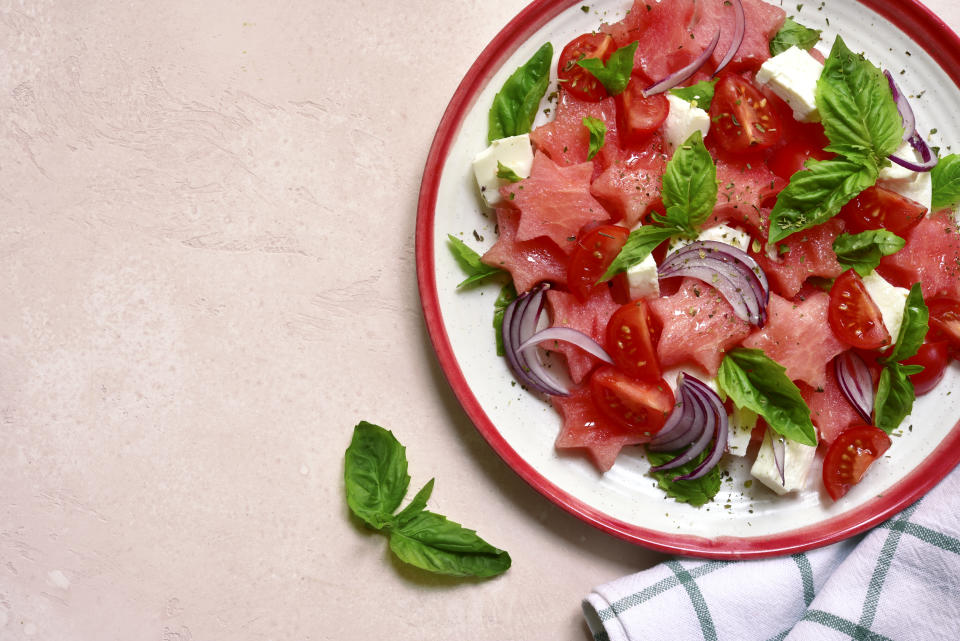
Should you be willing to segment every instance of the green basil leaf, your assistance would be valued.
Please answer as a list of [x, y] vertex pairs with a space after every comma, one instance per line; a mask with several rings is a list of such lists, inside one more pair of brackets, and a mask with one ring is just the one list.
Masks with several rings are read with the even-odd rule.
[[404, 448], [389, 430], [362, 420], [355, 428], [352, 440], [345, 453], [344, 473], [347, 503], [353, 513], [375, 529], [381, 529], [393, 523], [393, 513], [400, 504], [407, 491], [410, 479], [407, 473], [407, 462]]
[[695, 107], [708, 111], [710, 108], [714, 94], [714, 88], [719, 79], [715, 79], [710, 81], [701, 81], [694, 85], [671, 89], [670, 93], [690, 103]]
[[717, 377], [718, 386], [741, 408], [746, 408], [764, 417], [771, 429], [785, 437], [803, 444], [817, 446], [817, 434], [810, 418], [810, 412], [797, 387], [785, 374], [785, 368], [768, 357], [761, 350], [740, 348], [728, 353], [721, 363]]
[[425, 510], [426, 504], [432, 493], [435, 481], [435, 479], [431, 479], [414, 497], [410, 503], [400, 512], [395, 515], [394, 522], [391, 527], [401, 528], [411, 521], [420, 513]]
[[870, 158], [853, 161], [841, 158], [828, 160], [808, 160], [806, 164], [807, 170], [795, 173], [787, 186], [779, 195], [770, 216], [769, 242], [776, 243], [797, 232], [825, 222], [837, 214], [844, 205], [861, 192], [875, 183], [880, 170]]
[[639, 42], [635, 41], [620, 48], [611, 54], [606, 63], [597, 58], [585, 58], [577, 61], [577, 65], [585, 69], [604, 85], [610, 95], [617, 95], [623, 92], [629, 82], [633, 68], [635, 52]]
[[390, 548], [402, 561], [431, 572], [457, 576], [491, 577], [506, 571], [511, 566], [511, 559], [508, 553], [492, 546], [477, 535], [475, 531], [465, 528], [443, 516], [427, 511], [421, 511], [402, 527], [390, 531]]
[[826, 149], [851, 159], [864, 157], [871, 158], [877, 166], [899, 147], [904, 130], [886, 78], [881, 71], [861, 55], [853, 53], [838, 35], [817, 84], [816, 100], [826, 135], [831, 142]]
[[587, 129], [589, 133], [589, 149], [587, 159], [591, 161], [605, 144], [605, 137], [607, 130], [606, 124], [602, 120], [587, 116], [583, 118], [582, 123]]
[[[715, 466], [705, 475], [698, 479], [673, 481], [674, 478], [687, 474], [703, 461], [709, 453], [709, 448], [697, 457], [685, 464], [674, 469], [650, 473], [657, 481], [659, 487], [678, 502], [687, 503], [693, 506], [700, 506], [712, 500], [719, 490], [721, 482], [720, 466]], [[660, 452], [647, 450], [647, 457], [652, 467], [661, 465], [675, 458], [678, 453]]]
[[910, 358], [916, 354], [923, 342], [928, 330], [929, 322], [929, 311], [924, 301], [920, 284], [916, 282], [911, 288], [905, 303], [903, 320], [892, 352], [885, 361], [890, 363], [902, 361]]
[[509, 282], [502, 287], [497, 299], [496, 298], [493, 320], [493, 326], [495, 330], [495, 337], [498, 356], [505, 356], [505, 349], [503, 339], [502, 328], [505, 311], [511, 302], [516, 299], [517, 293], [512, 282]]
[[897, 363], [889, 363], [882, 369], [874, 404], [874, 422], [876, 426], [889, 434], [901, 424], [905, 417], [911, 413], [915, 397], [914, 387], [908, 376], [912, 373], [917, 373], [916, 369], [903, 366]]
[[641, 262], [660, 244], [674, 235], [681, 234], [684, 230], [673, 227], [664, 227], [653, 225], [644, 225], [631, 232], [625, 245], [614, 259], [600, 281], [607, 281], [618, 273], [624, 271]]
[[523, 178], [518, 175], [515, 171], [498, 160], [497, 164], [498, 166], [497, 177], [512, 183], [520, 182]]
[[905, 246], [905, 240], [887, 230], [871, 230], [856, 234], [843, 233], [833, 242], [833, 248], [841, 265], [847, 268], [852, 268], [862, 277], [866, 276], [878, 266], [882, 257], [894, 254]]
[[697, 229], [709, 216], [716, 204], [718, 191], [716, 176], [716, 167], [712, 158], [704, 145], [701, 132], [697, 130], [675, 151], [673, 156], [667, 164], [663, 178], [662, 200], [667, 211], [667, 220], [680, 226], [694, 235]]
[[538, 111], [540, 102], [549, 84], [553, 53], [552, 43], [547, 42], [524, 64], [509, 77], [495, 97], [488, 115], [488, 142], [529, 132]]
[[951, 154], [940, 159], [938, 163], [931, 172], [932, 190], [933, 191], [931, 211], [937, 211], [948, 208], [953, 208], [960, 204], [960, 154]]
[[821, 31], [816, 29], [806, 27], [796, 22], [792, 18], [787, 18], [778, 33], [774, 35], [769, 44], [769, 48], [771, 56], [775, 56], [793, 46], [806, 50], [813, 48], [820, 40]]
[[448, 245], [454, 257], [464, 272], [469, 277], [457, 285], [458, 288], [477, 282], [495, 274], [502, 273], [502, 270], [482, 263], [480, 255], [470, 248], [462, 241], [448, 233]]

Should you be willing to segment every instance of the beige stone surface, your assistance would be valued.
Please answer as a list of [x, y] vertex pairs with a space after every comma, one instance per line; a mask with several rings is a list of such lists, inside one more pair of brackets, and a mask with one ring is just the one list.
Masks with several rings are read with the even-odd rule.
[[[0, 639], [194, 641], [410, 639], [587, 639], [578, 601], [592, 586], [653, 564], [660, 556], [596, 531], [555, 507], [520, 481], [481, 439], [449, 391], [426, 336], [416, 288], [413, 239], [419, 178], [435, 128], [460, 76], [524, 0], [353, 2], [0, 0], [0, 630]], [[354, 424], [363, 418], [387, 426], [407, 445], [414, 486], [438, 478], [431, 505], [511, 551], [515, 567], [497, 580], [475, 583], [428, 576], [393, 562], [382, 539], [350, 520], [343, 498], [342, 458]], [[949, 0], [926, 2], [958, 28], [960, 13]]]

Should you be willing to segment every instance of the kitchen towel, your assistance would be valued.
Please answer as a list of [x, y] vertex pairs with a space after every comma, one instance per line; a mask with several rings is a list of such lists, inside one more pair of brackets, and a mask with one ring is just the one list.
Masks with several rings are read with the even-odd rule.
[[864, 535], [815, 550], [782, 557], [750, 561], [729, 561], [676, 559], [595, 588], [583, 602], [584, 614], [595, 641], [628, 641], [689, 640], [722, 641], [919, 641], [960, 639], [960, 469], [956, 469], [923, 498]]

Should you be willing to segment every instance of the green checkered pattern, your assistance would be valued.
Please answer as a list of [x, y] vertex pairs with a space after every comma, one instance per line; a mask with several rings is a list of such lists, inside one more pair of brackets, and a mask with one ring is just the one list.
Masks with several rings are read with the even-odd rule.
[[960, 471], [949, 476], [927, 497], [861, 537], [816, 550], [773, 559], [741, 562], [674, 560], [596, 588], [584, 601], [584, 614], [596, 641], [612, 641], [674, 639], [714, 641], [893, 641], [960, 640], [960, 498]]

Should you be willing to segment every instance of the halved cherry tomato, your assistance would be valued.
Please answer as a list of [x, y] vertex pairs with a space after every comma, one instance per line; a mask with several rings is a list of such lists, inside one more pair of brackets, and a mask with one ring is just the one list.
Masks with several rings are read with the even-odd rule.
[[943, 377], [949, 360], [947, 341], [938, 341], [936, 342], [926, 342], [921, 345], [916, 355], [902, 362], [908, 365], [920, 365], [924, 367], [923, 371], [909, 376], [916, 395], [922, 395], [933, 389]]
[[891, 444], [891, 438], [879, 428], [869, 425], [857, 425], [842, 432], [830, 446], [825, 456], [823, 466], [823, 482], [828, 493], [834, 500], [838, 500], [847, 493], [852, 486], [860, 482], [870, 465], [887, 451]]
[[849, 269], [837, 278], [830, 290], [830, 302], [828, 308], [828, 321], [836, 337], [851, 346], [862, 349], [875, 349], [891, 343], [891, 337], [883, 322], [880, 310], [867, 291], [861, 278], [854, 270]]
[[590, 72], [575, 63], [585, 58], [597, 58], [605, 62], [616, 49], [615, 42], [611, 36], [601, 33], [587, 33], [579, 36], [566, 45], [560, 55], [558, 63], [558, 79], [561, 87], [575, 97], [585, 101], [598, 102], [609, 95], [606, 89]]
[[927, 210], [924, 206], [893, 191], [877, 186], [873, 186], [863, 191], [842, 208], [839, 215], [845, 221], [848, 233], [858, 233], [869, 230], [884, 229], [901, 236], [922, 220]]
[[643, 96], [643, 90], [647, 83], [641, 77], [633, 76], [624, 91], [615, 97], [620, 139], [629, 144], [643, 144], [653, 132], [660, 128], [669, 114], [669, 103], [664, 93], [648, 97]]
[[592, 374], [590, 382], [591, 395], [597, 408], [604, 416], [632, 433], [651, 438], [662, 428], [675, 404], [674, 395], [669, 385], [663, 379], [653, 382], [643, 381], [630, 377], [611, 366], [605, 366], [598, 369]]
[[623, 306], [612, 315], [607, 325], [606, 338], [606, 348], [617, 367], [632, 377], [649, 381], [659, 381], [662, 377], [662, 373], [656, 353], [656, 344], [659, 338], [658, 328], [652, 319], [647, 302], [643, 299], [638, 299]]
[[627, 241], [630, 232], [626, 228], [614, 225], [604, 225], [594, 228], [585, 235], [572, 252], [568, 269], [567, 282], [569, 288], [581, 301], [586, 301], [592, 289], [605, 272]]
[[768, 148], [774, 145], [782, 136], [780, 119], [776, 112], [759, 90], [741, 76], [734, 74], [727, 74], [722, 76], [716, 86], [713, 100], [710, 108], [711, 126], [709, 134], [722, 148], [732, 153], [740, 153]]
[[960, 359], [960, 300], [946, 297], [935, 297], [927, 302], [929, 313], [929, 331], [926, 339], [933, 341], [947, 341], [949, 354], [954, 358]]
[[773, 150], [769, 160], [768, 165], [772, 172], [785, 180], [789, 180], [793, 174], [806, 169], [805, 162], [810, 159], [825, 160], [834, 155], [817, 146], [817, 142], [804, 139], [797, 139], [789, 142]]

